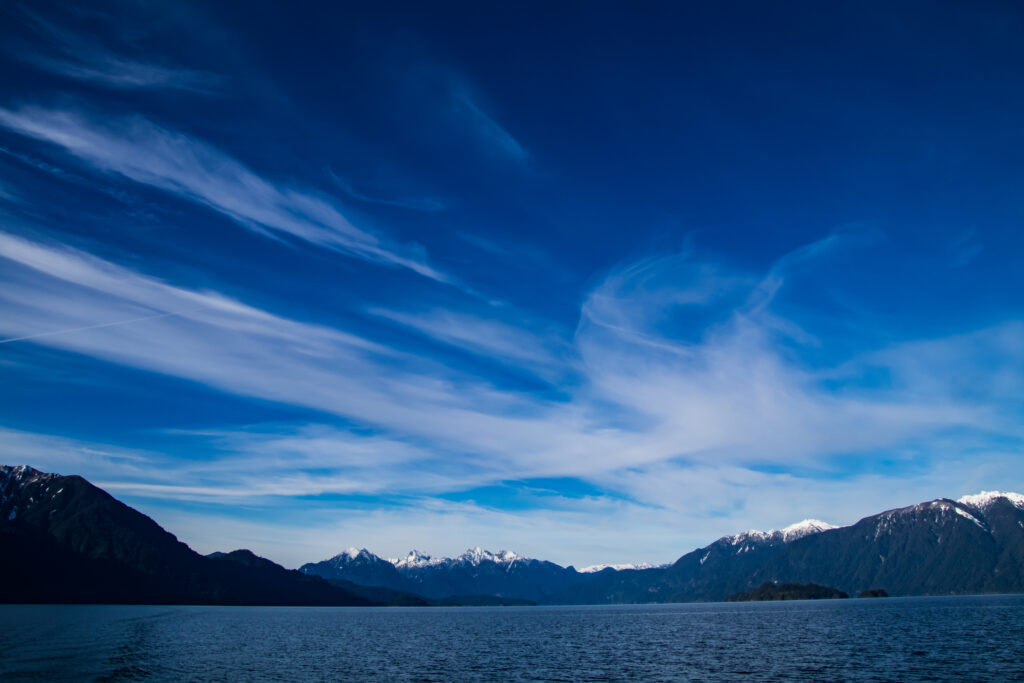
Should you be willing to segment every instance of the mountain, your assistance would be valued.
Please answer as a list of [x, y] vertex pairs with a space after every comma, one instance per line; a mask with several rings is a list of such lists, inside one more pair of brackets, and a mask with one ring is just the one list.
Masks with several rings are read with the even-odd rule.
[[793, 544], [752, 573], [751, 581], [767, 580], [810, 581], [836, 586], [851, 593], [873, 587], [883, 588], [891, 595], [1024, 592], [1024, 497], [1014, 493], [984, 492], [957, 500], [939, 499], [885, 512], [864, 519], [851, 526], [832, 530]]
[[344, 580], [365, 586], [382, 587], [400, 591], [412, 591], [412, 585], [396, 568], [394, 564], [364, 549], [349, 548], [350, 549], [321, 562], [303, 564], [298, 570], [306, 574], [318, 576], [328, 580]]
[[685, 555], [667, 568], [602, 574], [550, 596], [547, 602], [584, 604], [723, 600], [729, 595], [751, 591], [764, 582], [779, 583], [801, 582], [833, 586], [852, 595], [876, 587], [894, 595], [955, 594], [1006, 592], [1024, 592], [1024, 496], [1015, 493], [987, 492], [957, 500], [939, 499], [870, 516], [850, 526], [836, 528], [811, 520], [774, 532], [748, 532], [723, 538]]
[[762, 531], [753, 530], [723, 537], [708, 545], [684, 555], [674, 563], [663, 567], [602, 573], [590, 581], [573, 586], [549, 597], [548, 602], [579, 604], [669, 602], [686, 602], [700, 600], [721, 600], [728, 595], [748, 590], [744, 580], [770, 556], [787, 544], [835, 528], [818, 520], [805, 520], [780, 530]]
[[28, 467], [0, 466], [0, 598], [0, 602], [199, 604], [364, 605], [372, 601], [319, 579], [286, 569], [244, 550], [212, 557], [202, 557], [150, 519], [79, 477], [43, 473]]
[[523, 557], [511, 551], [491, 552], [474, 547], [456, 558], [433, 559], [414, 551], [394, 564], [395, 568], [413, 585], [413, 591], [429, 597], [441, 597], [449, 595], [489, 595], [538, 601], [572, 584], [588, 578], [571, 567], [567, 568], [547, 561]]
[[523, 557], [511, 551], [493, 552], [475, 547], [455, 558], [438, 558], [413, 550], [405, 558], [386, 560], [364, 550], [350, 549], [327, 560], [301, 566], [300, 571], [331, 580], [341, 579], [370, 586], [377, 586], [415, 593], [434, 600], [455, 596], [491, 596], [532, 601], [541, 600], [570, 585], [589, 579], [591, 575], [578, 572], [572, 567], [566, 568], [550, 562]]
[[455, 558], [435, 558], [417, 551], [391, 561], [354, 547], [325, 561], [290, 571], [245, 549], [202, 557], [151, 520], [80, 477], [43, 473], [26, 466], [0, 468], [0, 602], [322, 605], [400, 604], [405, 605], [561, 603], [632, 603], [721, 600], [736, 594], [760, 595], [758, 586], [800, 583], [833, 586], [841, 592], [902, 595], [1024, 592], [1024, 495], [988, 491], [954, 500], [944, 498], [886, 511], [841, 528], [810, 519], [774, 532], [750, 531], [723, 537], [664, 566], [640, 568], [594, 567], [585, 572], [506, 551], [492, 552], [475, 547]]

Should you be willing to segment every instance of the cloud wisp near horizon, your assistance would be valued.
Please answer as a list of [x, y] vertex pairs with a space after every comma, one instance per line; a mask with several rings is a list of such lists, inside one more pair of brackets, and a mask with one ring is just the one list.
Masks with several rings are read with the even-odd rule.
[[[191, 434], [213, 451], [206, 461], [136, 463], [136, 476], [104, 479], [111, 489], [142, 497], [230, 503], [242, 499], [355, 494], [415, 499], [545, 479], [572, 479], [594, 488], [587, 496], [537, 500], [538, 507], [622, 504], [698, 516], [738, 503], [753, 476], [760, 486], [793, 486], [792, 475], [771, 476], [771, 468], [792, 468], [824, 478], [843, 473], [843, 455], [866, 460], [901, 449], [909, 466], [917, 462], [913, 441], [955, 438], [974, 443], [1022, 436], [1012, 414], [1001, 414], [1000, 405], [1019, 395], [1019, 384], [980, 399], [961, 381], [966, 374], [987, 374], [993, 362], [1011, 374], [1024, 360], [1024, 324], [1010, 322], [961, 337], [915, 341], [862, 353], [836, 366], [809, 368], [791, 357], [789, 325], [776, 320], [763, 300], [764, 279], [731, 273], [682, 253], [615, 268], [583, 301], [578, 328], [556, 356], [549, 341], [530, 330], [466, 313], [445, 318], [372, 312], [438, 342], [545, 380], [554, 364], [572, 378], [552, 397], [497, 386], [487, 379], [417, 357], [413, 349], [390, 346], [340, 330], [281, 317], [213, 292], [177, 287], [76, 250], [0, 234], [0, 255], [8, 261], [0, 301], [8, 315], [0, 325], [6, 341], [18, 338], [105, 361], [188, 380], [230, 394], [302, 407], [322, 415], [319, 422], [262, 432], [258, 425]], [[657, 329], [673, 308], [715, 309], [723, 300], [739, 302], [691, 340], [682, 341]], [[714, 497], [693, 482], [722, 476]], [[863, 384], [867, 376], [882, 371], [889, 379], [884, 388]], [[361, 430], [331, 427], [330, 417], [361, 425]], [[771, 268], [776, 287], [783, 286], [779, 267]]]
[[[535, 35], [541, 68], [480, 58], [482, 45], [420, 16], [415, 41], [372, 10], [335, 26], [352, 40], [320, 44], [339, 69], [281, 48], [306, 30], [296, 17], [231, 29], [215, 11], [174, 12], [118, 37], [117, 11], [99, 12], [105, 31], [85, 32], [87, 17], [56, 8], [15, 14], [27, 29], [0, 58], [21, 75], [0, 89], [0, 354], [3, 462], [84, 475], [142, 510], [204, 553], [243, 545], [292, 567], [354, 545], [395, 557], [414, 547], [451, 556], [470, 546], [504, 547], [565, 564], [666, 562], [723, 534], [814, 517], [843, 525], [880, 509], [989, 488], [1024, 488], [1019, 452], [1024, 440], [1024, 312], [1015, 293], [1023, 285], [1011, 192], [989, 176], [993, 161], [982, 141], [967, 149], [961, 120], [920, 105], [934, 127], [909, 137], [887, 133], [908, 114], [875, 92], [849, 95], [872, 116], [850, 121], [835, 101], [792, 96], [776, 104], [791, 121], [812, 107], [827, 125], [795, 132], [768, 112], [752, 124], [728, 114], [769, 77], [709, 66], [724, 91], [685, 69], [687, 54], [620, 53], [634, 75], [657, 63], [702, 96], [667, 94], [656, 77], [627, 78], [583, 37], [579, 48], [601, 83], [582, 77], [542, 32]], [[175, 67], [161, 36], [185, 20], [203, 35], [231, 36], [231, 52], [203, 39], [188, 66]], [[801, 93], [820, 92], [815, 72], [779, 62]], [[1001, 95], [997, 75], [973, 87], [978, 103]], [[655, 31], [655, 24], [626, 22], [622, 31]], [[849, 137], [886, 143], [849, 148]], [[786, 150], [745, 141], [786, 141]]]

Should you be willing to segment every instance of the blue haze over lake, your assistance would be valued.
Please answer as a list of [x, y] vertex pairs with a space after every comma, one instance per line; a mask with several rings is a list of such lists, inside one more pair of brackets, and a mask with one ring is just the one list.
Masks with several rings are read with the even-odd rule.
[[136, 606], [0, 606], [0, 680], [233, 680], [308, 681], [312, 680], [481, 681], [738, 680], [1024, 680], [1024, 596], [901, 598], [758, 603], [721, 603], [636, 606], [493, 608], [296, 608]]

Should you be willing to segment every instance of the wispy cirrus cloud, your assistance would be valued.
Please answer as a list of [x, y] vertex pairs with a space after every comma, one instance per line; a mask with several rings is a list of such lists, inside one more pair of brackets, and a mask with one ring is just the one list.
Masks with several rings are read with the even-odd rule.
[[572, 370], [570, 345], [552, 333], [544, 334], [531, 330], [526, 326], [502, 321], [486, 319], [470, 314], [440, 309], [416, 313], [375, 308], [368, 311], [373, 315], [416, 331], [430, 338], [490, 360], [521, 369], [545, 378], [553, 378], [563, 376]]
[[220, 76], [210, 72], [134, 59], [116, 53], [95, 40], [87, 39], [54, 23], [22, 7], [16, 14], [26, 28], [37, 36], [44, 48], [32, 48], [21, 42], [8, 46], [8, 50], [17, 58], [37, 68], [63, 77], [117, 89], [171, 89], [211, 93], [222, 80]]
[[124, 58], [95, 46], [88, 50], [77, 52], [74, 58], [48, 56], [32, 54], [20, 55], [23, 60], [40, 69], [65, 77], [120, 89], [141, 88], [169, 88], [210, 93], [221, 80], [218, 76], [207, 72], [171, 67]]
[[[394, 105], [415, 112], [415, 116], [407, 118], [407, 122], [417, 129], [414, 135], [431, 143], [441, 142], [449, 150], [457, 149], [460, 154], [470, 149], [474, 156], [480, 156], [501, 164], [524, 165], [532, 158], [529, 148], [511, 131], [507, 122], [508, 112], [501, 109], [463, 70], [437, 62], [424, 55], [418, 55], [413, 65], [404, 60], [393, 70], [386, 71], [395, 77]], [[423, 128], [425, 114], [430, 127]]]
[[4, 454], [5, 463], [38, 463], [60, 474], [75, 474], [81, 472], [91, 472], [92, 476], [131, 479], [135, 473], [142, 472], [151, 477], [161, 465], [166, 466], [172, 459], [140, 449], [121, 448], [53, 435], [47, 435], [0, 427], [0, 441]]
[[482, 109], [467, 92], [457, 91], [452, 95], [456, 110], [467, 126], [468, 130], [474, 131], [479, 138], [488, 148], [509, 159], [516, 162], [526, 162], [530, 156], [525, 147], [494, 118]]
[[[468, 547], [485, 544], [576, 566], [605, 562], [668, 562], [721, 536], [749, 528], [779, 528], [802, 518], [815, 517], [837, 524], [849, 524], [877, 511], [942, 496], [956, 496], [978, 491], [990, 481], [1011, 479], [1019, 466], [1015, 452], [988, 452], [983, 465], [956, 456], [913, 478], [871, 473], [840, 480], [813, 480], [731, 466], [681, 468], [668, 463], [614, 474], [614, 485], [646, 502], [602, 496], [550, 500], [550, 505], [508, 511], [472, 502], [455, 502], [422, 495], [409, 495], [373, 501], [316, 500], [316, 493], [351, 493], [342, 476], [328, 475], [324, 483], [300, 472], [302, 464], [312, 462], [332, 467], [356, 450], [355, 461], [364, 457], [418, 458], [397, 443], [395, 453], [380, 439], [361, 445], [350, 436], [327, 427], [291, 433], [262, 431], [209, 433], [223, 451], [221, 460], [208, 463], [176, 460], [159, 453], [0, 428], [0, 446], [7, 462], [29, 462], [48, 471], [83, 474], [146, 513], [202, 553], [244, 547], [292, 567], [331, 556], [344, 546], [364, 546], [383, 556], [402, 556], [413, 542], [421, 550], [438, 555], [456, 555]], [[303, 453], [295, 467], [289, 467], [288, 457]], [[291, 506], [286, 496], [299, 496]], [[268, 447], [252, 453], [252, 445]]]
[[263, 178], [229, 155], [197, 139], [159, 126], [140, 116], [117, 120], [101, 120], [76, 111], [26, 107], [15, 110], [0, 108], [0, 125], [19, 134], [55, 145], [101, 172], [114, 173], [137, 183], [157, 188], [183, 199], [205, 206], [226, 216], [246, 229], [291, 237], [367, 261], [406, 268], [433, 280], [450, 283], [451, 278], [429, 264], [420, 247], [390, 244], [380, 236], [354, 226], [331, 199], [304, 188], [282, 185]]
[[[125, 366], [186, 379], [221, 392], [311, 409], [324, 417], [321, 425], [225, 427], [190, 436], [203, 444], [204, 459], [183, 461], [143, 454], [130, 470], [114, 466], [90, 470], [81, 448], [70, 465], [137, 500], [248, 501], [329, 495], [401, 496], [420, 515], [452, 514], [430, 508], [443, 493], [531, 478], [575, 477], [617, 494], [558, 503], [563, 522], [614, 513], [676, 531], [678, 542], [706, 541], [709, 530], [724, 533], [769, 517], [779, 526], [795, 514], [820, 515], [824, 503], [851, 516], [918, 497], [949, 495], [954, 479], [937, 476], [971, 453], [985, 453], [990, 472], [975, 471], [972, 481], [1012, 471], [1014, 459], [998, 450], [1024, 438], [1013, 408], [1020, 403], [1023, 359], [1020, 324], [1012, 321], [967, 335], [908, 342], [866, 352], [837, 365], [820, 367], [805, 364], [767, 306], [748, 305], [764, 278], [684, 255], [654, 258], [616, 268], [585, 299], [576, 333], [555, 352], [521, 322], [469, 313], [389, 314], [393, 321], [441, 341], [533, 372], [562, 362], [574, 379], [557, 398], [500, 388], [479, 375], [423, 358], [416, 348], [389, 345], [339, 329], [290, 319], [223, 295], [178, 286], [72, 248], [1, 234], [0, 333]], [[637, 552], [625, 525], [601, 548], [556, 548], [560, 532], [545, 526], [547, 555], [565, 561], [670, 560]], [[471, 505], [458, 508], [467, 529], [482, 528], [486, 520], [505, 520], [510, 546], [524, 529], [551, 522], [543, 513]], [[846, 471], [838, 459], [893, 462], [891, 476], [867, 466]], [[395, 534], [404, 527], [394, 516], [378, 519], [380, 533]], [[680, 321], [703, 320], [696, 330], [680, 330]], [[357, 425], [358, 429], [327, 426], [331, 418]], [[691, 310], [708, 308], [716, 315], [692, 318]], [[912, 486], [899, 472], [916, 467]], [[324, 556], [332, 549], [325, 530], [321, 538]], [[845, 503], [826, 499], [845, 492]], [[608, 556], [613, 546], [628, 555]]]
[[950, 242], [947, 247], [951, 262], [951, 267], [956, 268], [963, 268], [969, 265], [981, 254], [984, 249], [984, 245], [977, 240], [976, 230], [971, 229], [964, 232], [958, 237]]
[[[998, 420], [988, 404], [944, 393], [921, 394], [912, 399], [883, 387], [868, 387], [855, 381], [828, 386], [822, 379], [823, 369], [804, 364], [785, 343], [775, 315], [760, 307], [749, 307], [750, 293], [762, 285], [760, 279], [747, 286], [745, 280], [672, 256], [629, 266], [609, 276], [586, 300], [576, 340], [590, 383], [603, 396], [613, 396], [642, 422], [657, 424], [662, 439], [685, 445], [679, 455], [703, 453], [706, 460], [736, 461], [744, 453], [749, 462], [775, 460], [788, 463], [823, 464], [831, 455], [887, 448], [915, 435], [934, 433], [957, 426], [981, 429], [1012, 429], [1011, 424]], [[710, 308], [720, 310], [710, 323], [700, 326], [698, 335], [679, 338], [679, 330], [664, 330], [666, 319], [687, 319], [687, 310]], [[1008, 367], [1017, 362], [990, 338], [973, 356]], [[887, 349], [887, 362], [894, 373], [913, 360], [909, 344]], [[948, 365], [936, 368], [933, 377], [942, 384], [953, 383], [963, 367]], [[943, 347], [957, 347], [957, 339], [935, 340]]]
[[32, 337], [38, 342], [122, 364], [188, 379], [232, 393], [307, 407], [409, 435], [430, 436], [436, 449], [493, 454], [503, 435], [530, 428], [531, 420], [507, 416], [534, 410], [528, 398], [496, 391], [486, 382], [451, 370], [411, 353], [400, 352], [333, 328], [289, 320], [219, 295], [174, 286], [73, 249], [45, 246], [11, 235], [2, 235], [0, 256], [8, 260], [0, 302], [7, 314], [0, 326], [5, 338]]
[[340, 188], [350, 197], [359, 201], [377, 205], [394, 206], [417, 211], [434, 212], [443, 210], [446, 206], [446, 202], [440, 199], [432, 197], [417, 197], [372, 195], [356, 188], [352, 182], [335, 174], [333, 171], [329, 171], [331, 177]]
[[[569, 475], [584, 476], [675, 459], [716, 464], [780, 463], [821, 467], [830, 456], [890, 447], [909, 439], [957, 428], [995, 431], [1013, 429], [990, 405], [951, 391], [914, 391], [920, 376], [908, 373], [905, 392], [862, 385], [859, 375], [843, 380], [803, 366], [776, 339], [775, 328], [740, 310], [709, 326], [699, 337], [681, 341], [658, 327], [675, 306], [714, 305], [721, 293], [746, 280], [716, 274], [704, 265], [685, 270], [676, 259], [654, 260], [615, 271], [588, 296], [568, 356], [578, 358], [578, 375], [568, 396], [556, 399], [496, 387], [478, 375], [423, 358], [413, 349], [395, 348], [333, 328], [288, 319], [217, 294], [178, 287], [75, 250], [43, 245], [7, 234], [0, 242], [0, 255], [8, 260], [0, 302], [6, 313], [0, 327], [6, 338], [35, 336], [37, 342], [118, 363], [187, 379], [230, 393], [305, 407], [381, 429], [404, 440], [415, 439], [466, 464], [481, 464], [498, 478]], [[521, 343], [496, 321], [435, 317], [403, 321], [443, 340], [495, 355], [502, 346], [509, 361], [527, 369], [552, 362], [544, 352]], [[995, 337], [979, 337], [979, 346], [957, 360], [957, 366], [933, 369], [927, 381], [954, 386], [969, 357], [1013, 371], [1021, 355]], [[912, 364], [909, 348], [892, 348], [871, 361], [889, 366], [893, 375]], [[959, 339], [931, 343], [957, 349]], [[465, 334], [464, 329], [489, 330], [495, 334]], [[137, 318], [138, 322], [102, 326]]]

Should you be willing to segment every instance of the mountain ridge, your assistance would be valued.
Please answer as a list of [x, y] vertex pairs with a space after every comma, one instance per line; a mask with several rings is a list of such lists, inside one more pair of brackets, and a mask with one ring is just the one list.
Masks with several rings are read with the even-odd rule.
[[553, 596], [551, 602], [595, 603], [670, 602], [725, 599], [728, 595], [750, 591], [765, 581], [811, 583], [833, 586], [851, 594], [880, 586], [893, 595], [911, 595], [989, 592], [1024, 592], [1024, 497], [1014, 493], [987, 492], [962, 498], [966, 503], [943, 498], [873, 514], [850, 525], [826, 529], [786, 541], [774, 535], [745, 533], [724, 537], [682, 556], [668, 568], [606, 575]]
[[43, 473], [26, 466], [0, 466], [0, 597], [0, 602], [195, 604], [225, 604], [368, 605], [371, 601], [315, 577], [309, 577], [242, 550], [212, 558], [201, 556], [150, 519], [79, 476]]
[[150, 519], [79, 476], [45, 473], [26, 466], [0, 466], [0, 602], [126, 602], [223, 604], [409, 604], [629, 603], [717, 600], [771, 583], [820, 584], [852, 594], [881, 588], [893, 595], [1024, 592], [1024, 495], [990, 490], [953, 499], [940, 498], [867, 516], [852, 525], [836, 527], [818, 520], [805, 520], [779, 530], [743, 532], [721, 537], [660, 567], [590, 567], [583, 571], [505, 550], [494, 552], [476, 546], [453, 558], [436, 558], [415, 549], [403, 558], [387, 560], [363, 548], [350, 548], [326, 560], [289, 570], [244, 549], [202, 557]]
[[326, 560], [302, 565], [298, 571], [331, 580], [345, 580], [366, 585], [416, 593], [435, 600], [454, 595], [491, 595], [504, 598], [518, 598], [533, 601], [540, 600], [572, 583], [585, 580], [588, 575], [547, 561], [530, 558], [505, 550], [494, 552], [476, 546], [455, 557], [436, 558], [417, 550], [412, 550], [403, 558], [385, 559], [366, 550], [353, 547]]

